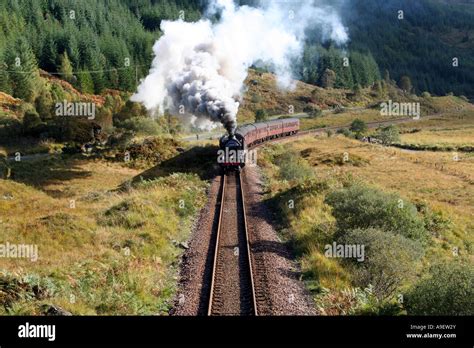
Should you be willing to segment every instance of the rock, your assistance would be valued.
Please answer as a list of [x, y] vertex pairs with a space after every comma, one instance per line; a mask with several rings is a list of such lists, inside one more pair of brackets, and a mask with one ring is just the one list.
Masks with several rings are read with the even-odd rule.
[[179, 248], [180, 247], [184, 249], [189, 249], [189, 246], [187, 242], [180, 242], [179, 244]]
[[43, 314], [47, 316], [72, 316], [72, 313], [69, 312], [65, 310], [58, 306], [52, 305], [43, 305], [42, 308]]

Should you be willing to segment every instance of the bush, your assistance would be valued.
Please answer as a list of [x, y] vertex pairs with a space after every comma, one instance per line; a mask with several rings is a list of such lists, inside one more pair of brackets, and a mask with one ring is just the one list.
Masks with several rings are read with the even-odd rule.
[[72, 146], [84, 144], [93, 140], [94, 139], [93, 132], [93, 128], [96, 123], [87, 119], [75, 117], [57, 117], [51, 122], [50, 122], [45, 130], [47, 132], [47, 136], [61, 142], [70, 142], [77, 143]]
[[422, 279], [410, 290], [405, 295], [405, 306], [409, 315], [474, 315], [474, 269], [469, 262], [453, 261], [454, 262], [440, 264], [433, 266], [426, 277]]
[[338, 242], [343, 244], [364, 246], [364, 259], [361, 263], [353, 259], [348, 259], [353, 266], [353, 281], [355, 286], [364, 287], [371, 286], [373, 294], [380, 300], [384, 300], [392, 297], [402, 283], [413, 276], [415, 271], [415, 262], [421, 258], [423, 254], [423, 249], [420, 243], [415, 242], [400, 235], [395, 235], [384, 231], [380, 229], [369, 228], [367, 229], [358, 229], [350, 231], [341, 236]]
[[266, 120], [267, 118], [267, 114], [265, 110], [261, 109], [260, 109], [256, 111], [255, 116], [255, 122], [261, 122]]
[[431, 96], [431, 94], [430, 93], [425, 91], [426, 92], [424, 92], [420, 95], [424, 98], [430, 98]]
[[134, 118], [127, 119], [119, 124], [120, 127], [125, 129], [130, 130], [142, 135], [156, 135], [162, 133], [162, 130], [159, 124], [153, 119], [149, 117], [132, 117]]
[[37, 135], [41, 132], [44, 125], [40, 117], [36, 111], [28, 111], [24, 113], [23, 122], [23, 130], [25, 134], [30, 135]]
[[53, 100], [51, 94], [48, 89], [43, 89], [38, 97], [36, 98], [35, 103], [35, 107], [42, 120], [47, 120], [52, 118], [53, 116]]
[[355, 138], [354, 132], [353, 134], [349, 129], [345, 128], [342, 129], [338, 129], [336, 133], [338, 134], [342, 134], [346, 137], [351, 138]]
[[381, 129], [377, 132], [376, 137], [378, 139], [385, 145], [389, 145], [400, 141], [400, 133], [398, 127], [394, 126], [395, 125], [391, 125]]
[[127, 146], [126, 150], [124, 153], [119, 153], [115, 156], [122, 160], [125, 158], [125, 152], [129, 154], [131, 160], [135, 161], [150, 162], [156, 164], [169, 159], [176, 155], [178, 152], [177, 148], [181, 145], [177, 140], [171, 138], [157, 137], [152, 137], [141, 140], [143, 141], [133, 143]]
[[358, 119], [356, 119], [351, 123], [350, 130], [351, 131], [357, 134], [361, 134], [367, 131], [368, 128], [366, 123], [362, 120]]
[[319, 107], [315, 106], [309, 106], [309, 105], [304, 107], [303, 111], [308, 114], [309, 117], [312, 118], [318, 117], [322, 115], [322, 111]]
[[128, 119], [137, 117], [142, 116], [142, 117], [147, 115], [148, 114], [145, 107], [138, 103], [133, 102], [130, 100], [128, 100], [123, 107], [119, 112], [113, 115], [113, 119], [114, 123], [117, 122], [122, 122]]
[[280, 178], [284, 180], [291, 181], [302, 181], [309, 178], [313, 177], [314, 173], [310, 165], [304, 160], [298, 157], [300, 155], [290, 152], [286, 152], [276, 158], [275, 162], [280, 168]]
[[404, 237], [425, 242], [427, 241], [427, 233], [424, 227], [424, 221], [418, 214], [416, 207], [412, 204], [408, 202], [404, 202], [398, 195], [386, 193], [370, 187], [360, 184], [355, 184], [345, 188], [331, 193], [327, 196], [326, 202], [333, 207], [333, 214], [337, 221], [337, 226], [340, 233], [343, 233], [348, 230], [357, 229], [378, 228], [398, 234], [403, 235]]
[[0, 137], [5, 138], [18, 136], [21, 133], [22, 129], [22, 124], [17, 118], [13, 117], [4, 116], [0, 114]]

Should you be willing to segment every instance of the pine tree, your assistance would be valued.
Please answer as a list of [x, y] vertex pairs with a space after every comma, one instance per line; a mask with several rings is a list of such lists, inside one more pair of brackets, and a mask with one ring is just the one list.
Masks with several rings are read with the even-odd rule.
[[44, 42], [41, 51], [40, 62], [39, 60], [40, 65], [44, 70], [53, 72], [56, 71], [57, 67], [56, 59], [58, 54], [57, 49], [57, 45], [51, 33], [44, 39]]
[[59, 71], [59, 73], [61, 73], [63, 79], [69, 82], [73, 82], [73, 69], [67, 53], [68, 52], [64, 52], [61, 56], [60, 61], [61, 61]]
[[25, 38], [20, 38], [11, 43], [13, 44], [7, 49], [6, 62], [11, 72], [9, 73], [12, 84], [13, 96], [24, 100], [30, 102], [34, 100], [36, 92], [40, 86], [40, 79], [36, 59], [30, 46]]
[[119, 75], [117, 70], [115, 69], [111, 69], [107, 74], [107, 85], [112, 89], [118, 89], [119, 87]]
[[11, 83], [7, 69], [8, 67], [6, 63], [0, 61], [0, 91], [1, 91], [8, 94], [12, 94], [12, 88]]
[[94, 92], [94, 82], [92, 78], [90, 73], [87, 71], [79, 71], [77, 74], [77, 80], [78, 78], [77, 84], [82, 93], [93, 94]]
[[105, 69], [106, 63], [106, 57], [97, 51], [93, 55], [93, 59], [92, 68], [93, 72], [91, 74], [94, 85], [94, 90], [97, 95], [103, 92], [104, 88], [106, 88], [106, 83], [103, 70]]

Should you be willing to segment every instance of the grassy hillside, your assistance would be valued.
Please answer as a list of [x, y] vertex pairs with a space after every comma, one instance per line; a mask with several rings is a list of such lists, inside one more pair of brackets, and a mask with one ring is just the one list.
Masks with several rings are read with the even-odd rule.
[[[320, 314], [403, 313], [416, 314], [412, 290], [430, 274], [432, 265], [442, 264], [452, 268], [460, 262], [464, 270], [474, 261], [473, 187], [474, 157], [472, 153], [461, 153], [455, 158], [452, 152], [411, 151], [366, 143], [340, 135], [304, 137], [296, 142], [267, 146], [260, 154], [259, 162], [263, 166], [267, 184], [268, 202], [275, 210], [282, 236], [297, 250], [308, 287], [313, 293]], [[390, 219], [390, 214], [397, 214], [397, 207], [389, 214], [391, 203], [401, 209], [413, 209], [411, 221], [418, 221], [428, 237], [422, 259], [410, 261], [400, 254], [391, 261], [407, 267], [400, 278], [395, 278], [396, 270], [378, 260], [378, 266], [390, 275], [383, 283], [399, 279], [398, 285], [389, 298], [378, 296], [376, 281], [372, 277], [371, 284], [375, 285], [374, 292], [367, 292], [367, 274], [363, 275], [364, 265], [370, 270], [373, 265], [325, 256], [325, 245], [346, 238], [361, 238], [365, 232], [366, 244], [375, 243], [380, 232], [369, 230], [347, 233], [360, 225], [351, 219], [343, 230], [339, 229], [344, 215], [361, 217], [384, 204], [388, 205], [363, 223], [365, 227], [388, 226], [388, 231], [396, 227]], [[472, 105], [465, 112], [448, 114], [435, 119], [415, 121], [402, 126], [402, 141], [416, 141], [421, 143], [474, 145], [471, 127], [474, 123]], [[474, 295], [471, 291], [465, 294], [445, 299], [441, 295], [435, 301], [428, 292], [423, 296], [429, 304], [438, 301], [442, 306], [431, 305], [431, 314], [457, 314], [444, 301], [472, 301]], [[377, 253], [390, 261], [392, 246], [378, 245]], [[438, 283], [431, 291], [441, 294], [444, 284]], [[451, 283], [465, 289], [466, 284], [453, 279]], [[397, 303], [400, 294], [405, 295], [405, 302]], [[338, 210], [338, 204], [346, 204], [346, 210]], [[393, 219], [399, 222], [408, 217], [404, 215]], [[371, 198], [363, 203], [359, 201], [366, 195]], [[359, 190], [355, 196], [348, 195], [352, 190]], [[289, 207], [290, 199], [294, 204], [294, 208]], [[412, 133], [415, 128], [420, 132]], [[382, 217], [387, 212], [386, 220]]]
[[54, 305], [74, 314], [166, 314], [174, 294], [177, 272], [177, 262], [183, 248], [179, 245], [187, 240], [193, 219], [205, 200], [205, 183], [193, 174], [175, 174], [168, 176], [151, 178], [147, 181], [134, 181], [143, 171], [119, 163], [75, 157], [65, 158], [51, 157], [21, 162], [12, 164], [12, 179], [0, 181], [0, 222], [3, 242], [31, 244], [37, 245], [39, 258], [36, 262], [25, 259], [1, 259], [0, 276], [0, 314], [43, 314]]

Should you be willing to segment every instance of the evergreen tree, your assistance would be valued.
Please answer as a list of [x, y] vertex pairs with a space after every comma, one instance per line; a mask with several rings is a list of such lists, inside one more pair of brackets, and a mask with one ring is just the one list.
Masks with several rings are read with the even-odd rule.
[[45, 70], [49, 72], [53, 72], [57, 71], [57, 60], [58, 50], [57, 45], [52, 34], [48, 34], [43, 40], [43, 45], [41, 50], [41, 54], [39, 62], [41, 67]]
[[73, 69], [67, 53], [68, 52], [64, 52], [61, 56], [60, 61], [61, 61], [59, 71], [60, 74], [63, 79], [69, 82], [73, 82]]
[[53, 114], [53, 101], [52, 96], [50, 92], [47, 88], [43, 88], [38, 96], [35, 101], [35, 108], [40, 118], [44, 121], [52, 118]]
[[90, 73], [87, 71], [79, 71], [77, 74], [77, 78], [78, 82], [77, 83], [78, 87], [82, 93], [94, 94], [94, 82], [92, 78]]
[[6, 62], [10, 71], [9, 76], [12, 86], [13, 96], [24, 100], [30, 102], [34, 100], [36, 92], [39, 87], [40, 82], [38, 69], [36, 59], [32, 50], [25, 38], [19, 38], [12, 43], [7, 51], [6, 58]]
[[12, 88], [9, 76], [7, 69], [8, 67], [6, 63], [0, 61], [0, 91], [4, 92], [8, 94], [12, 94]]
[[326, 69], [321, 77], [321, 86], [324, 88], [333, 88], [336, 81], [336, 74], [333, 70], [327, 69]]
[[406, 93], [410, 93], [412, 91], [413, 87], [411, 80], [408, 76], [404, 75], [405, 76], [402, 76], [399, 83], [399, 87]]

